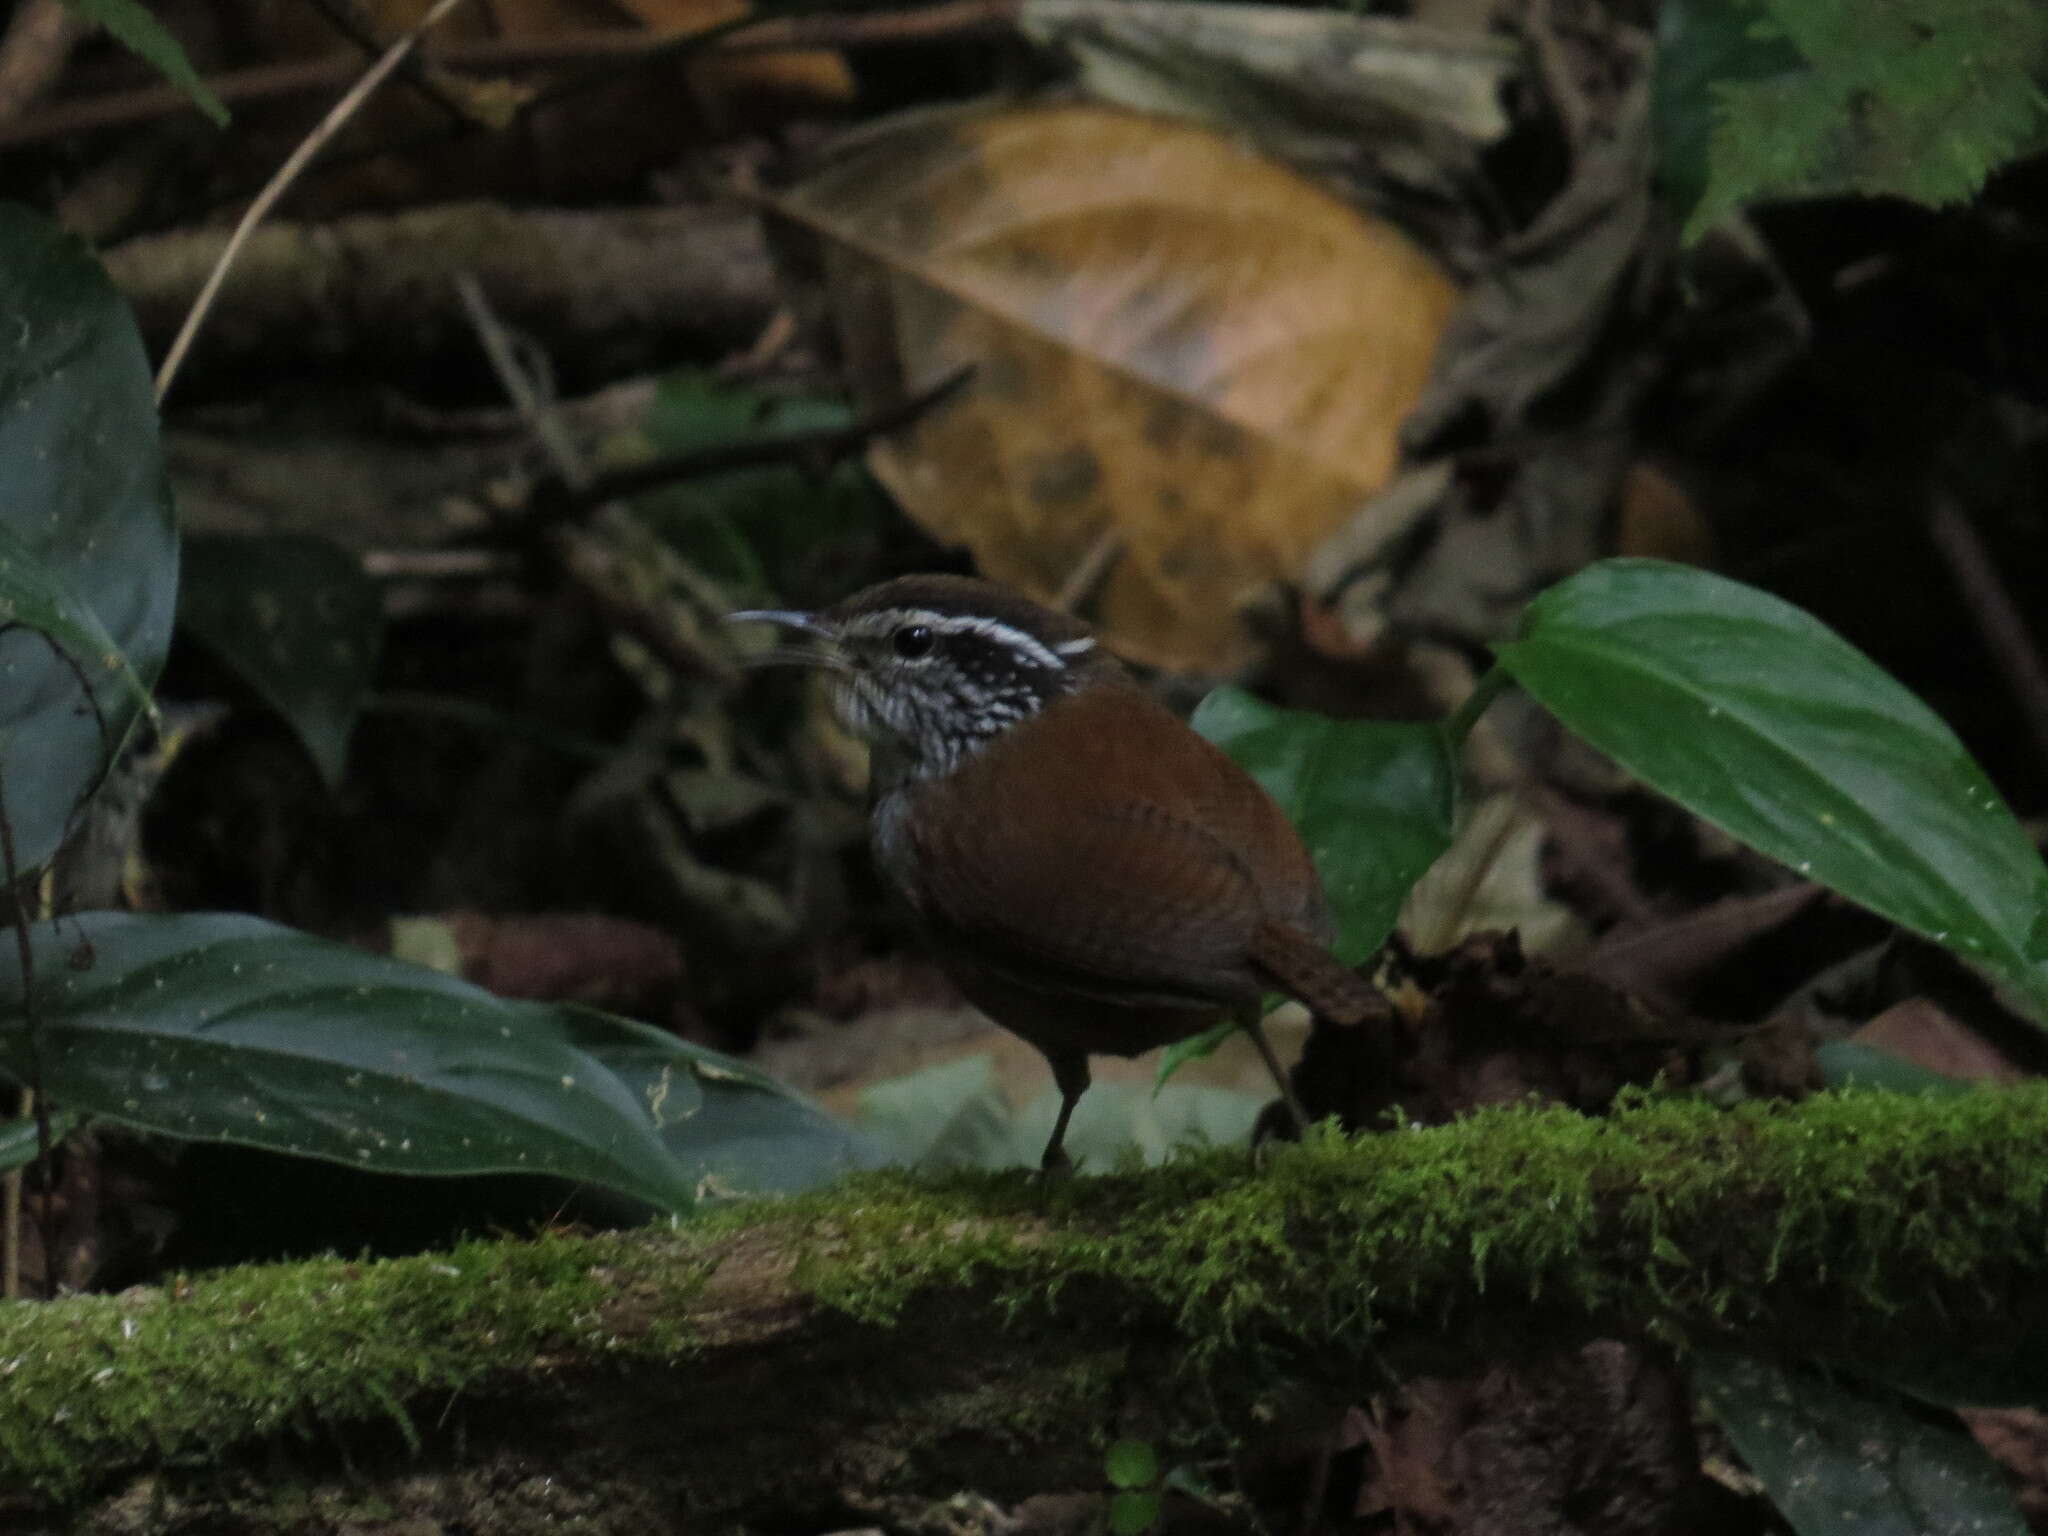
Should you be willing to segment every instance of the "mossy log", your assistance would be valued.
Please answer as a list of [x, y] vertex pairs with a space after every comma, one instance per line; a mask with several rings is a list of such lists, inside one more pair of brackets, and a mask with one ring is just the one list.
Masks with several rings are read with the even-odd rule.
[[1488, 1111], [1446, 1128], [1316, 1138], [1251, 1165], [1242, 1151], [1199, 1154], [1159, 1170], [1045, 1183], [1018, 1175], [868, 1176], [802, 1200], [753, 1203], [659, 1231], [468, 1245], [448, 1253], [383, 1262], [326, 1261], [225, 1271], [143, 1291], [0, 1308], [0, 1529], [186, 1529], [276, 1529], [280, 1502], [366, 1499], [389, 1514], [431, 1481], [493, 1531], [582, 1519], [590, 1531], [871, 1523], [895, 1501], [1100, 1487], [1102, 1446], [1121, 1433], [1211, 1450], [1292, 1399], [1346, 1402], [1399, 1376], [1616, 1336], [1809, 1356], [1985, 1401], [2036, 1395], [2048, 1315], [2048, 1086], [1930, 1098], [1855, 1093], [1721, 1112], [1693, 1099], [1640, 1099], [1599, 1120], [1538, 1108]]

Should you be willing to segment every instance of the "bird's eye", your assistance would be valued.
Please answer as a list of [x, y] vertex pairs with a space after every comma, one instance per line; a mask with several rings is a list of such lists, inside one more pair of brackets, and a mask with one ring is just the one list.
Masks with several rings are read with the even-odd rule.
[[901, 658], [913, 660], [927, 656], [933, 649], [935, 637], [931, 627], [920, 624], [911, 624], [896, 629], [892, 636], [892, 645], [895, 652]]

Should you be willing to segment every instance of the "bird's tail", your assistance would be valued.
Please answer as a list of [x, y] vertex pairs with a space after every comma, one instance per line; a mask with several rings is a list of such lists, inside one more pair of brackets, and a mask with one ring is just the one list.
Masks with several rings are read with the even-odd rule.
[[1340, 1025], [1357, 1025], [1388, 1007], [1369, 980], [1338, 960], [1321, 941], [1293, 925], [1268, 918], [1253, 932], [1250, 959], [1279, 989], [1299, 1001], [1317, 1015]]

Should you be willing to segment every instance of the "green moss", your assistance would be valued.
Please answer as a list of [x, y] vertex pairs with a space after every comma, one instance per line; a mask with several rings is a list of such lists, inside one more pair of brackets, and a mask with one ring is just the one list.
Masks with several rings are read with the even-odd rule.
[[125, 1295], [0, 1304], [0, 1490], [30, 1487], [62, 1497], [113, 1465], [176, 1459], [234, 1439], [331, 1422], [388, 1419], [416, 1442], [408, 1406], [424, 1392], [457, 1390], [495, 1371], [527, 1367], [545, 1346], [673, 1351], [676, 1328], [621, 1340], [607, 1325], [625, 1291], [641, 1289], [650, 1308], [679, 1323], [702, 1273], [668, 1259], [657, 1266], [643, 1241], [549, 1237], [536, 1242], [474, 1242], [445, 1254], [372, 1262], [324, 1261], [223, 1271]]
[[1189, 1159], [1150, 1174], [1041, 1188], [1002, 1176], [963, 1176], [934, 1184], [887, 1176], [867, 1180], [821, 1217], [803, 1279], [821, 1299], [863, 1317], [886, 1320], [923, 1290], [991, 1285], [1006, 1308], [1040, 1304], [1088, 1276], [1110, 1283], [1133, 1315], [1162, 1315], [1200, 1355], [1238, 1352], [1278, 1341], [1290, 1356], [1358, 1362], [1386, 1330], [1459, 1331], [1482, 1325], [1488, 1312], [1651, 1330], [1675, 1338], [1736, 1330], [1797, 1338], [1820, 1321], [1837, 1342], [1905, 1315], [2010, 1303], [2014, 1280], [2048, 1270], [2048, 1086], [1929, 1100], [1879, 1094], [1825, 1094], [1797, 1106], [1754, 1104], [1725, 1112], [1692, 1098], [1643, 1099], [1602, 1120], [1546, 1108], [1491, 1109], [1450, 1127], [1349, 1139], [1327, 1135], [1276, 1152], [1259, 1171], [1228, 1151]]
[[[0, 1306], [0, 1488], [69, 1493], [113, 1469], [178, 1459], [281, 1430], [409, 1415], [497, 1372], [533, 1373], [539, 1361], [626, 1355], [674, 1361], [727, 1346], [723, 1317], [779, 1316], [809, 1299], [871, 1326], [914, 1320], [926, 1341], [987, 1340], [990, 1315], [1014, 1324], [989, 1371], [960, 1372], [916, 1403], [856, 1402], [853, 1416], [908, 1465], [964, 1422], [1044, 1445], [1060, 1425], [1108, 1425], [1124, 1378], [1150, 1374], [1159, 1360], [1200, 1374], [1227, 1410], [1293, 1375], [1355, 1389], [1362, 1372], [1473, 1358], [1589, 1332], [1650, 1332], [1679, 1343], [1708, 1338], [1856, 1361], [1910, 1376], [1914, 1356], [1953, 1364], [1970, 1351], [2048, 1358], [2048, 1088], [2048, 1084], [1935, 1099], [1859, 1093], [1722, 1111], [1693, 1099], [1644, 1097], [1597, 1121], [1554, 1108], [1495, 1109], [1449, 1127], [1350, 1138], [1323, 1134], [1252, 1165], [1241, 1150], [1197, 1155], [1157, 1170], [1044, 1184], [1020, 1174], [868, 1175], [814, 1196], [735, 1208], [671, 1232], [468, 1245], [450, 1254], [376, 1263], [321, 1262], [220, 1272], [140, 1294]], [[1034, 1394], [1005, 1390], [998, 1358], [1039, 1370]], [[906, 1357], [886, 1391], [914, 1398], [918, 1369]]]

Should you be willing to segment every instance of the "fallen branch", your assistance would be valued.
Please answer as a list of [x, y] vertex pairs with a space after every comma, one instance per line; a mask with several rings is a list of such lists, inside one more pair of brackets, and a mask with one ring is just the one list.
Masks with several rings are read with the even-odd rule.
[[[681, 354], [715, 357], [747, 342], [773, 311], [773, 275], [757, 219], [749, 209], [706, 204], [632, 210], [514, 210], [486, 202], [464, 202], [397, 214], [348, 217], [319, 225], [273, 222], [256, 231], [243, 249], [233, 282], [215, 313], [200, 355], [208, 367], [296, 368], [358, 355], [403, 378], [430, 360], [473, 352], [474, 344], [450, 280], [456, 271], [472, 271], [506, 322], [576, 371], [608, 376]], [[131, 240], [107, 254], [107, 268], [136, 311], [147, 346], [160, 356], [226, 244], [226, 231], [210, 228]]]
[[[903, 1498], [977, 1488], [996, 1497], [1099, 1482], [1100, 1444], [1132, 1420], [1171, 1445], [1246, 1433], [1290, 1384], [1343, 1403], [1407, 1371], [1552, 1352], [1603, 1334], [1814, 1357], [1940, 1391], [1994, 1395], [2048, 1335], [2048, 1085], [1935, 1099], [1859, 1093], [1721, 1112], [1695, 1099], [1648, 1100], [1596, 1121], [1554, 1109], [1491, 1110], [1454, 1126], [1281, 1148], [1257, 1171], [1239, 1150], [1205, 1154], [1151, 1173], [1046, 1184], [1020, 1176], [869, 1177], [802, 1201], [754, 1204], [666, 1233], [471, 1245], [444, 1256], [240, 1269], [113, 1297], [79, 1298], [0, 1312], [0, 1487], [74, 1499], [120, 1472], [160, 1467], [149, 1493], [202, 1525], [206, 1499], [322, 1484], [388, 1503], [397, 1488], [448, 1479], [469, 1523], [489, 1527], [536, 1481], [617, 1518], [587, 1530], [647, 1529], [648, 1510], [691, 1510], [693, 1528], [794, 1527]], [[223, 1480], [250, 1448], [263, 1452], [259, 1480]]]

